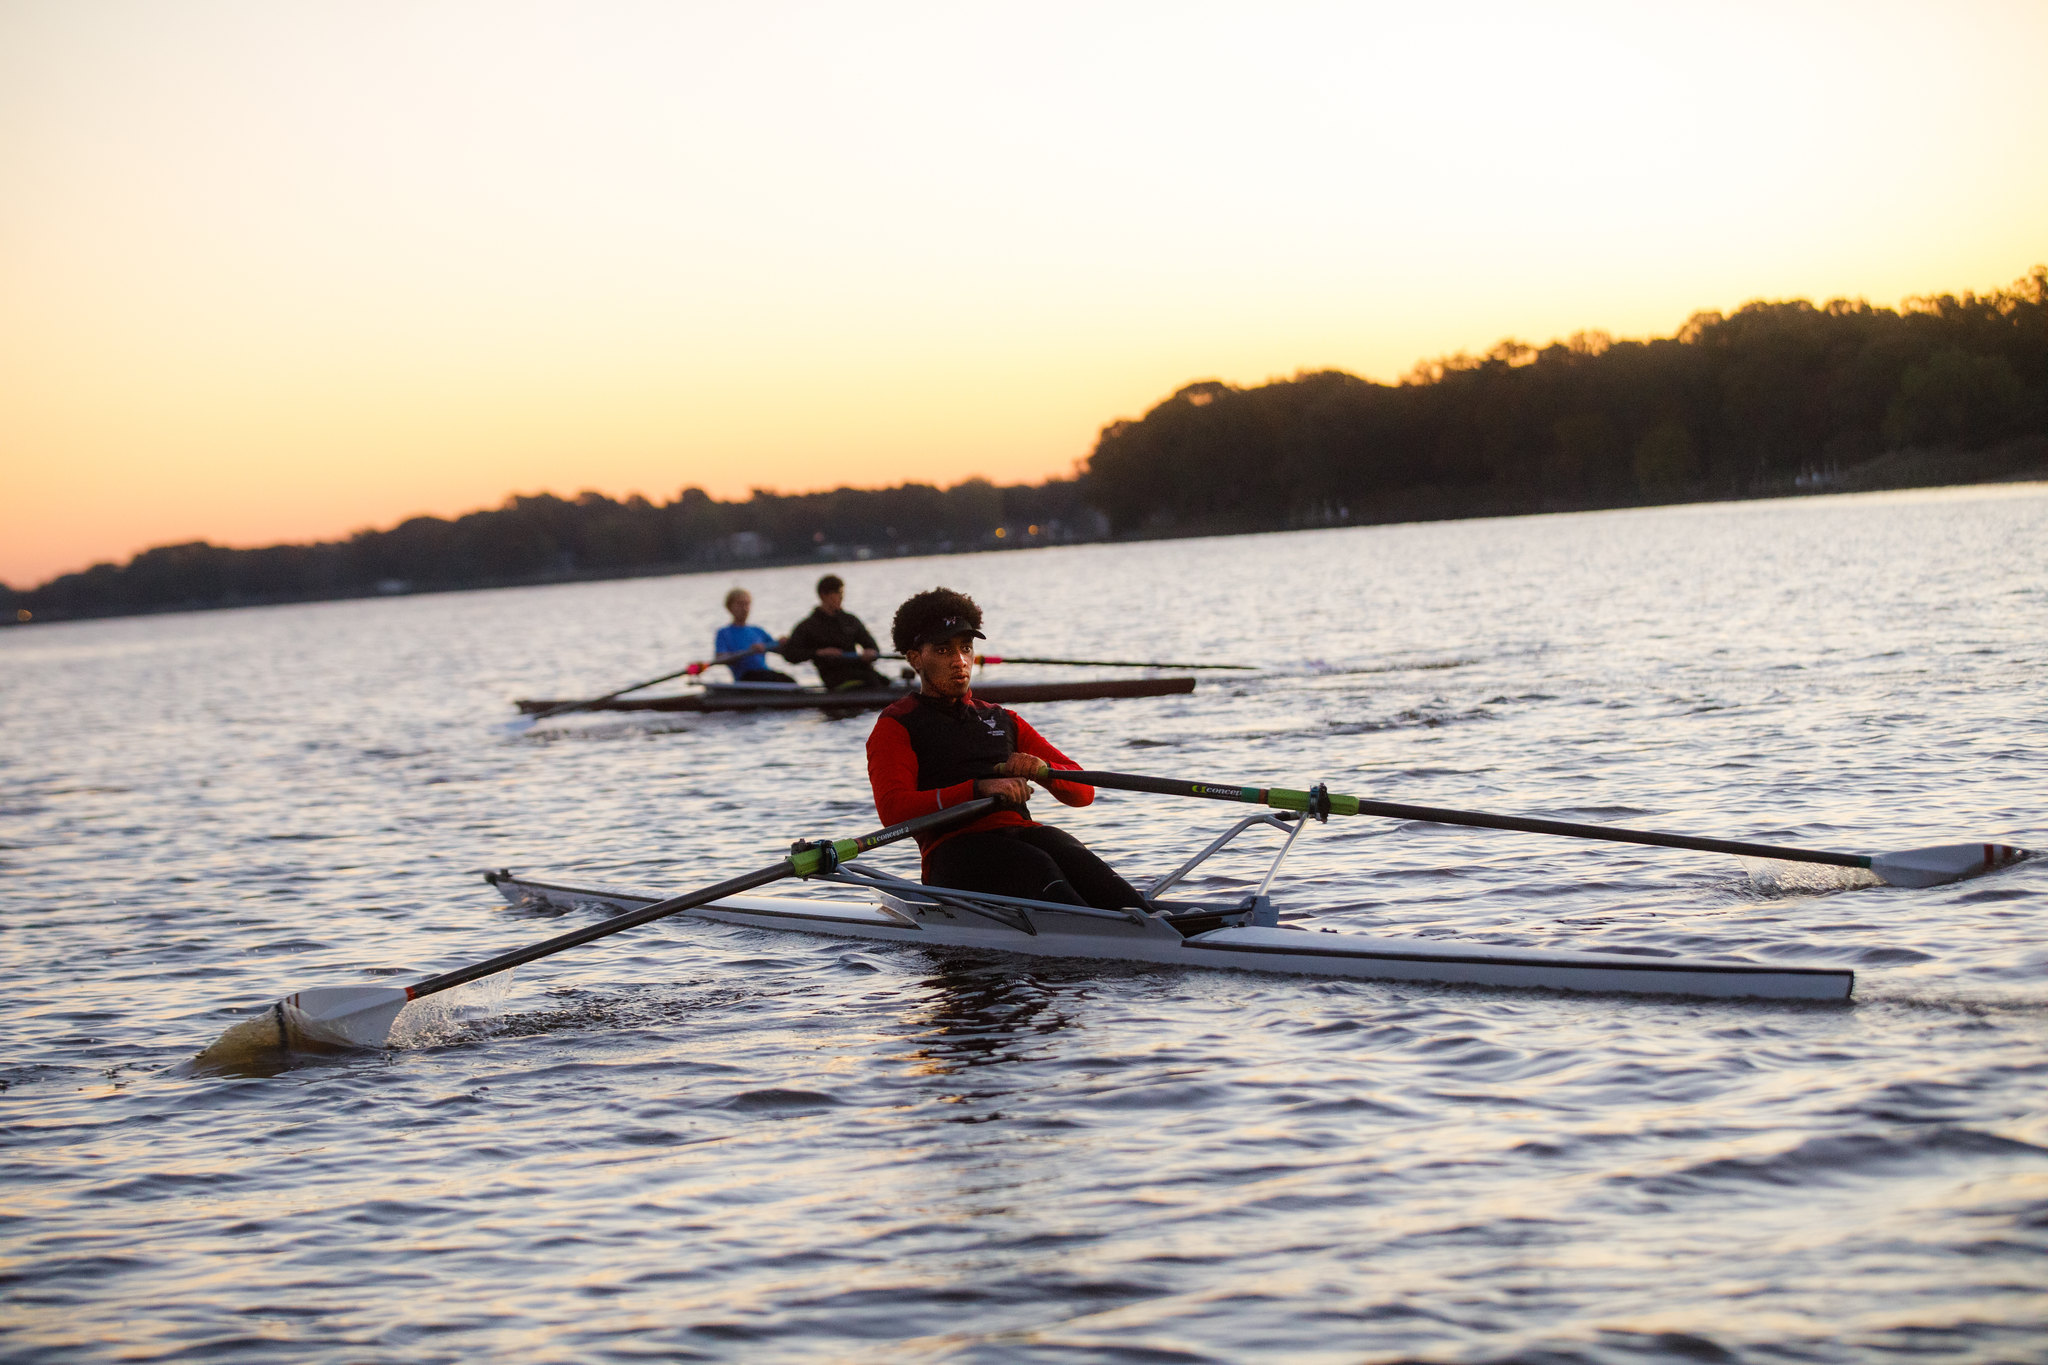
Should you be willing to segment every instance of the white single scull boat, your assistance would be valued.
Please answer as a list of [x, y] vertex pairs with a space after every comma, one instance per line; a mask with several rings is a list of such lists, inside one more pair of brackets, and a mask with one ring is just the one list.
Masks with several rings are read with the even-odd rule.
[[[924, 886], [851, 861], [810, 877], [853, 893], [836, 897], [733, 895], [683, 911], [697, 918], [742, 926], [937, 947], [976, 949], [1042, 956], [1383, 980], [1660, 995], [1840, 1001], [1849, 998], [1855, 978], [1852, 970], [1628, 953], [1576, 952], [1441, 940], [1387, 938], [1287, 923], [1307, 916], [1276, 913], [1266, 889], [1306, 820], [1294, 812], [1247, 816], [1184, 865], [1150, 885], [1143, 909], [1106, 910]], [[1255, 893], [1227, 902], [1165, 900], [1166, 891], [1247, 829], [1260, 825], [1282, 829], [1289, 837]], [[662, 897], [523, 876], [501, 869], [483, 875], [509, 902], [630, 912], [656, 904]]]
[[[2032, 856], [2026, 849], [1984, 841], [1870, 855], [1780, 847], [1714, 838], [1386, 802], [1314, 788], [1309, 791], [1063, 769], [1052, 780], [1261, 806], [1177, 869], [1152, 883], [1137, 908], [1102, 909], [930, 887], [863, 866], [856, 859], [882, 846], [973, 821], [998, 807], [989, 796], [849, 838], [796, 842], [774, 863], [666, 898], [490, 872], [484, 876], [510, 901], [609, 908], [610, 917], [404, 985], [314, 987], [291, 994], [229, 1030], [198, 1058], [203, 1063], [228, 1065], [250, 1048], [383, 1047], [408, 1006], [476, 981], [669, 916], [687, 914], [736, 925], [902, 943], [1059, 957], [1385, 980], [1675, 996], [1842, 1001], [1854, 990], [1851, 970], [1638, 953], [1590, 953], [1448, 941], [1385, 938], [1281, 923], [1308, 916], [1278, 913], [1267, 893], [1278, 867], [1307, 823], [1335, 815], [1383, 817], [1828, 865], [1869, 873], [1877, 882], [1911, 888], [1935, 886], [1997, 870]], [[1229, 901], [1174, 901], [1165, 892], [1254, 825], [1276, 828], [1288, 836], [1254, 893]], [[766, 886], [789, 879], [836, 883], [858, 894], [834, 899], [755, 895]]]

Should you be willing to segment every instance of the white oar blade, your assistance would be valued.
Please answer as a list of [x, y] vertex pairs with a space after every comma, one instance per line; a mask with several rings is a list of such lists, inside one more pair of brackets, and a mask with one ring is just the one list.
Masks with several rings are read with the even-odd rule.
[[1876, 856], [1872, 858], [1871, 870], [1889, 885], [1912, 888], [1932, 887], [1967, 878], [2007, 866], [2029, 856], [2028, 850], [1994, 843], [1970, 843], [1935, 846]]
[[385, 1045], [397, 1017], [409, 1001], [403, 988], [356, 987], [352, 988], [322, 988], [300, 992], [231, 1027], [194, 1059], [198, 1067], [238, 1072], [274, 1067], [282, 1056], [299, 1049], [374, 1048]]
[[295, 1043], [303, 1040], [333, 1046], [377, 1049], [387, 1043], [393, 1023], [410, 998], [404, 988], [360, 987], [336, 987], [305, 990], [287, 998], [280, 1007], [281, 1020]]
[[531, 729], [537, 722], [536, 717], [529, 715], [522, 715], [514, 719], [502, 723], [497, 727], [501, 733], [508, 735], [516, 735]]

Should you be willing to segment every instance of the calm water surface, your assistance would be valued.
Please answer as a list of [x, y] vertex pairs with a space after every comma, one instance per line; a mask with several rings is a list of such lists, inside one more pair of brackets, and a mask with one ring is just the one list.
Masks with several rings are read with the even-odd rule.
[[[1311, 830], [1291, 855], [1281, 899], [1333, 926], [1501, 943], [1712, 954], [1856, 968], [1850, 1007], [1640, 1000], [1033, 962], [667, 922], [546, 961], [412, 1025], [403, 1047], [201, 1073], [188, 1060], [229, 1025], [300, 986], [410, 980], [581, 923], [506, 907], [470, 871], [496, 865], [674, 891], [773, 861], [790, 839], [872, 828], [861, 754], [870, 721], [807, 716], [587, 718], [511, 739], [494, 730], [516, 695], [589, 695], [703, 654], [730, 577], [717, 575], [75, 624], [0, 633], [0, 1353], [10, 1360], [1496, 1361], [2048, 1359], [2048, 860], [1935, 891], [1857, 888], [1703, 855], [1361, 820]], [[1859, 851], [1977, 838], [2048, 848], [2048, 486], [2036, 485], [869, 563], [848, 567], [849, 606], [879, 628], [902, 594], [943, 581], [982, 600], [994, 652], [1260, 662], [1179, 699], [1038, 706], [1029, 718], [1092, 766], [1282, 785]], [[1231, 807], [1115, 793], [1055, 819], [1137, 875], [1163, 870], [1236, 816]], [[743, 575], [771, 628], [798, 619], [814, 569]], [[1241, 885], [1261, 870], [1249, 856], [1211, 881]]]

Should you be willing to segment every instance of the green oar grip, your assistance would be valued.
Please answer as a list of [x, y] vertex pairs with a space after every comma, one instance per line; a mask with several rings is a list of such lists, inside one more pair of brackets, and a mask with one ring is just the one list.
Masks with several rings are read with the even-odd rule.
[[789, 860], [795, 877], [806, 878], [835, 870], [840, 864], [857, 858], [864, 851], [858, 839], [840, 839], [821, 843], [800, 844], [792, 850]]

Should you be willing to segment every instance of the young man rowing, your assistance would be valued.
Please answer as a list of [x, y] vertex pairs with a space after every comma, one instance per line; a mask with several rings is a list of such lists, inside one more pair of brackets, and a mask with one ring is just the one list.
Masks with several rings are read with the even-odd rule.
[[889, 825], [988, 795], [999, 799], [1001, 806], [962, 828], [919, 839], [926, 884], [1108, 909], [1143, 905], [1135, 889], [1071, 835], [1031, 820], [1027, 811], [1034, 779], [1069, 806], [1086, 806], [1094, 799], [1093, 787], [1058, 780], [1051, 774], [1079, 767], [1012, 711], [972, 698], [970, 685], [982, 614], [971, 598], [940, 587], [905, 600], [894, 616], [891, 640], [920, 678], [920, 690], [883, 710], [867, 743], [869, 775], [878, 814]]
[[829, 689], [890, 687], [890, 683], [872, 666], [879, 653], [874, 640], [858, 617], [843, 609], [844, 583], [838, 576], [827, 574], [815, 585], [820, 605], [788, 634], [777, 649], [790, 663], [814, 662], [822, 684]]

